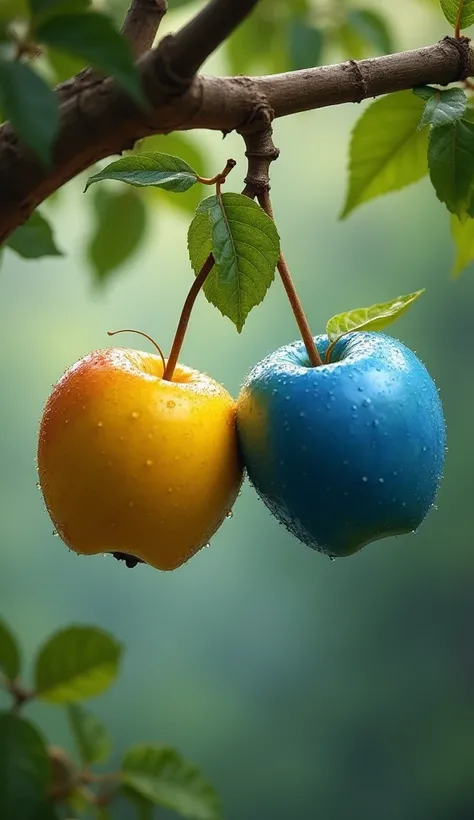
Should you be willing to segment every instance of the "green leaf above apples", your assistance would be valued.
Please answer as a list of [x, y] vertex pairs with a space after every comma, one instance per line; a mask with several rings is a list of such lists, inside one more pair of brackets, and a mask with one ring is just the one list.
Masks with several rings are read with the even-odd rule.
[[431, 129], [429, 142], [428, 157], [430, 176], [438, 199], [445, 204], [449, 211], [461, 217], [465, 216], [470, 210], [474, 180], [474, 123], [462, 119], [453, 123]]
[[214, 253], [215, 264], [204, 284], [205, 297], [236, 325], [238, 332], [241, 332], [249, 312], [262, 301], [273, 280], [280, 252], [280, 240], [275, 224], [262, 208], [246, 196], [234, 193], [226, 193], [220, 196], [212, 196], [202, 201], [190, 226], [188, 234], [188, 247], [191, 264], [197, 276], [209, 253]]
[[349, 333], [356, 331], [380, 331], [395, 321], [408, 310], [411, 305], [422, 295], [424, 289], [405, 295], [400, 296], [388, 302], [376, 304], [369, 307], [359, 308], [333, 316], [327, 323], [326, 332], [331, 344], [328, 349], [328, 360], [330, 352], [339, 339]]
[[105, 180], [114, 180], [123, 182], [133, 186], [140, 187], [152, 186], [176, 193], [181, 193], [186, 191], [198, 181], [198, 175], [188, 163], [178, 157], [158, 152], [144, 152], [144, 153], [129, 155], [111, 163], [102, 170], [88, 179], [86, 184], [85, 191], [94, 183]]
[[408, 91], [404, 91], [385, 96], [371, 104], [364, 112], [354, 127], [350, 144], [349, 185], [341, 218], [345, 217], [354, 209], [365, 202], [386, 193], [398, 190], [421, 179], [428, 171], [427, 157], [428, 131], [418, 129], [423, 109], [423, 101]]
[[421, 129], [428, 125], [435, 127], [451, 124], [462, 118], [465, 113], [467, 105], [467, 97], [464, 91], [459, 88], [443, 89], [434, 88], [430, 86], [423, 86], [412, 89], [415, 95], [427, 101], [423, 113], [419, 129]]
[[447, 20], [453, 25], [459, 24], [461, 28], [465, 28], [474, 23], [474, 0], [440, 0], [440, 5]]

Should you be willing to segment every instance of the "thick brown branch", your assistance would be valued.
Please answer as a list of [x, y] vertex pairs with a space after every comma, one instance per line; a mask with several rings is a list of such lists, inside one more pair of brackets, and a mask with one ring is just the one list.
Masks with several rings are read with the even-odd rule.
[[[428, 83], [446, 85], [474, 73], [474, 54], [465, 38], [459, 41], [447, 38], [435, 45], [412, 51], [366, 60], [271, 76], [254, 78], [238, 77], [233, 78], [197, 77], [190, 81], [183, 80], [190, 68], [189, 55], [181, 62], [184, 72], [179, 71], [180, 33], [173, 38], [166, 38], [159, 47], [142, 57], [140, 64], [145, 89], [154, 110], [146, 115], [137, 110], [109, 78], [85, 86], [78, 82], [63, 86], [61, 92], [61, 127], [52, 170], [45, 171], [27, 149], [20, 145], [8, 123], [0, 129], [0, 244], [48, 196], [63, 184], [98, 160], [131, 147], [136, 140], [153, 133], [203, 128], [225, 131], [267, 127], [270, 119], [326, 106], [352, 102]], [[248, 5], [252, 0], [238, 0], [238, 6]], [[196, 53], [190, 62], [196, 64]], [[212, 7], [220, 5], [214, 0]]]
[[167, 0], [132, 0], [131, 4], [129, 8], [122, 29], [122, 33], [131, 44], [135, 57], [138, 58], [152, 47], [155, 37], [162, 19], [166, 13], [167, 9]]

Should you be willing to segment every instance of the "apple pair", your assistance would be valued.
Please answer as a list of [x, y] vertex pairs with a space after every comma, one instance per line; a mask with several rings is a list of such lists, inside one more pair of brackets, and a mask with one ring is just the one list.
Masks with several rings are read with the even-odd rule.
[[[379, 333], [357, 332], [343, 337], [333, 348], [329, 364], [311, 367], [302, 341], [282, 347], [258, 364], [247, 377], [236, 404], [223, 387], [200, 372], [178, 365], [170, 382], [163, 378], [163, 362], [153, 354], [117, 348], [96, 351], [75, 364], [61, 378], [47, 402], [40, 428], [38, 455], [39, 478], [46, 505], [59, 535], [71, 549], [84, 554], [110, 552], [133, 556], [161, 570], [179, 567], [207, 543], [231, 510], [238, 494], [244, 466], [255, 489], [275, 516], [302, 542], [331, 556], [349, 555], [373, 540], [416, 530], [432, 505], [441, 479], [445, 452], [445, 424], [437, 389], [419, 358], [397, 340]], [[329, 345], [326, 335], [314, 339], [323, 358]]]

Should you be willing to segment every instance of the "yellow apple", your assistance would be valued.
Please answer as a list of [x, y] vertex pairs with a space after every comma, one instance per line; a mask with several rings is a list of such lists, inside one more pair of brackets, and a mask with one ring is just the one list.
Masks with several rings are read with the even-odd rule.
[[58, 534], [71, 549], [80, 554], [119, 553], [134, 556], [160, 570], [172, 570], [183, 564], [208, 542], [231, 510], [240, 488], [242, 477], [235, 422], [235, 402], [224, 387], [205, 374], [178, 364], [171, 381], [163, 380], [163, 362], [158, 355], [129, 349], [109, 348], [92, 352], [72, 366], [57, 383], [47, 402], [41, 422], [38, 447], [38, 468], [40, 485], [48, 511]]

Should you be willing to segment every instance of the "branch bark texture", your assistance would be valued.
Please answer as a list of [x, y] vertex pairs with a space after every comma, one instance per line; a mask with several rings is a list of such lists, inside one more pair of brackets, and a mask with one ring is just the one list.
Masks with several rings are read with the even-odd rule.
[[[447, 37], [438, 43], [424, 48], [370, 59], [264, 77], [214, 77], [195, 74], [206, 58], [250, 12], [258, 0], [213, 0], [175, 36], [165, 37], [156, 49], [148, 52], [138, 61], [150, 108], [147, 112], [139, 111], [111, 79], [98, 78], [85, 82], [79, 77], [62, 85], [59, 90], [61, 102], [61, 126], [55, 149], [53, 168], [45, 170], [19, 141], [8, 123], [0, 127], [0, 244], [31, 214], [35, 207], [62, 185], [98, 160], [131, 149], [136, 140], [155, 133], [168, 133], [174, 130], [210, 129], [226, 132], [238, 130], [242, 133], [265, 128], [274, 119], [304, 111], [366, 99], [428, 83], [446, 85], [474, 74], [474, 53], [467, 38], [457, 40]], [[142, 44], [151, 36], [152, 27], [139, 37]]]
[[122, 34], [130, 43], [136, 59], [152, 47], [157, 32], [162, 19], [166, 13], [167, 9], [167, 0], [132, 0], [122, 27]]

